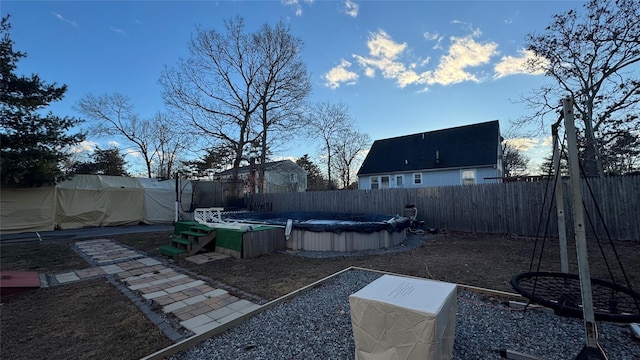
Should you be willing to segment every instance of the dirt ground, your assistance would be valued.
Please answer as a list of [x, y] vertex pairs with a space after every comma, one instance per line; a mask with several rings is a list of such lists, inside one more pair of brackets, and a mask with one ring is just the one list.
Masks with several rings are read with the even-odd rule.
[[[492, 289], [513, 292], [509, 282], [513, 275], [528, 271], [533, 257], [533, 269], [537, 267], [539, 256], [532, 256], [536, 239], [501, 235], [484, 235], [460, 233], [444, 233], [425, 237], [424, 245], [416, 249], [388, 255], [346, 257], [327, 259], [312, 259], [277, 253], [265, 255], [252, 259], [227, 259], [199, 265], [182, 260], [175, 262], [177, 266], [268, 300], [272, 300], [350, 266], [356, 266]], [[112, 285], [101, 279], [43, 289], [4, 298], [0, 306], [1, 359], [137, 359], [168, 346], [170, 342]], [[0, 269], [5, 270], [14, 269], [53, 273], [89, 267], [87, 263], [71, 250], [72, 242], [62, 241], [35, 245], [9, 245], [0, 247]], [[615, 243], [619, 258], [634, 289], [640, 288], [640, 241]], [[158, 256], [157, 247], [168, 243], [169, 232], [114, 236], [110, 238], [147, 252], [153, 256]], [[540, 262], [542, 271], [560, 271], [558, 240], [546, 240], [544, 248], [544, 255]], [[589, 242], [591, 277], [610, 279], [597, 243]], [[611, 269], [618, 269], [616, 258], [609, 247], [602, 244]], [[570, 259], [575, 259], [575, 248], [571, 246], [569, 250]], [[621, 279], [619, 271], [615, 271], [616, 280]], [[575, 271], [577, 263], [573, 260], [571, 266]], [[542, 240], [538, 240], [538, 251], [542, 246]]]

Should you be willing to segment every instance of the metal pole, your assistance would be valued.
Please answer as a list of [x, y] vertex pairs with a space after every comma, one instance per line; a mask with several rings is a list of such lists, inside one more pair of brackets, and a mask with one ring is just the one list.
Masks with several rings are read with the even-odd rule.
[[176, 172], [175, 177], [175, 189], [176, 193], [175, 210], [174, 222], [177, 223], [179, 220], [179, 208], [180, 200], [179, 181], [179, 172]]
[[596, 348], [598, 348], [597, 337], [597, 329], [594, 316], [592, 294], [586, 242], [586, 238], [582, 197], [580, 173], [579, 169], [576, 134], [573, 111], [573, 100], [570, 96], [563, 99], [563, 108], [567, 140], [567, 144], [573, 205], [574, 224], [577, 254], [577, 258], [582, 299], [584, 323], [586, 336], [586, 346]]
[[566, 230], [564, 206], [563, 186], [561, 173], [559, 164], [560, 162], [558, 131], [559, 122], [552, 125], [553, 145], [553, 168], [555, 172], [555, 190], [556, 206], [558, 222], [559, 243], [560, 251], [561, 271], [564, 273], [569, 273], [568, 256], [568, 250], [566, 234]]

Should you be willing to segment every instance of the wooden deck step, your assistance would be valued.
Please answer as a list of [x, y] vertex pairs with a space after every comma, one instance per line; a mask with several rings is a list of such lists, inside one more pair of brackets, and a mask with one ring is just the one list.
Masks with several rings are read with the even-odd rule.
[[199, 232], [189, 231], [183, 231], [179, 234], [188, 236], [199, 237], [207, 236], [210, 234], [208, 233]]
[[196, 224], [198, 225], [191, 225], [189, 229], [189, 231], [195, 231], [195, 232], [199, 231], [209, 233], [214, 230], [214, 229], [208, 226], [200, 224]]
[[178, 243], [186, 245], [190, 245], [194, 243], [191, 240], [183, 238], [177, 237], [173, 237], [171, 240], [172, 243]]
[[170, 256], [176, 258], [180, 256], [180, 255], [184, 253], [186, 254], [188, 250], [182, 249], [180, 249], [169, 245], [166, 245], [159, 247], [159, 252], [164, 255]]

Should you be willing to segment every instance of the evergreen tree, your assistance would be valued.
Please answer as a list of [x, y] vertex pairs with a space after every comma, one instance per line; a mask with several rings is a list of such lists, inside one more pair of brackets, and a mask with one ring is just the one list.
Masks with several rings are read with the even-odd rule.
[[76, 164], [73, 171], [78, 174], [108, 175], [111, 176], [129, 176], [125, 169], [127, 164], [123, 154], [115, 147], [107, 150], [103, 150], [97, 147], [92, 155], [92, 162], [81, 162]]
[[2, 145], [0, 156], [1, 182], [3, 186], [31, 187], [57, 183], [67, 177], [60, 164], [69, 156], [64, 150], [84, 140], [84, 134], [67, 135], [67, 131], [81, 122], [81, 120], [67, 117], [62, 118], [49, 113], [43, 116], [38, 112], [52, 102], [61, 100], [67, 89], [66, 85], [46, 84], [35, 74], [28, 76], [19, 76], [14, 73], [19, 59], [26, 56], [23, 52], [13, 51], [13, 42], [9, 35], [10, 25], [8, 16], [1, 19], [0, 28], [0, 140]]
[[307, 173], [307, 191], [318, 191], [327, 189], [327, 185], [325, 180], [321, 172], [319, 167], [314, 163], [311, 160], [307, 154], [296, 160], [296, 164], [303, 168]]
[[227, 147], [221, 146], [215, 146], [206, 150], [206, 153], [201, 158], [189, 161], [183, 161], [183, 165], [190, 170], [199, 174], [205, 173], [209, 170], [220, 171], [228, 167], [233, 161], [233, 151]]

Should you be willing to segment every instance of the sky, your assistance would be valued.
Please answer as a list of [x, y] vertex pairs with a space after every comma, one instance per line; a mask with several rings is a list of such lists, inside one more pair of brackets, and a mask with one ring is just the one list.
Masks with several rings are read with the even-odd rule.
[[[265, 23], [274, 25], [281, 20], [290, 26], [290, 32], [304, 43], [301, 56], [310, 74], [313, 90], [309, 100], [347, 104], [357, 129], [375, 140], [495, 120], [499, 120], [503, 135], [511, 132], [511, 122], [532, 112], [519, 99], [549, 81], [541, 73], [526, 73], [522, 64], [531, 55], [525, 51], [526, 34], [542, 33], [554, 16], [582, 6], [582, 1], [324, 1], [320, 0], [244, 1], [25, 1], [3, 0], [0, 4], [1, 16], [11, 15], [11, 38], [15, 41], [14, 49], [28, 53], [18, 64], [17, 74], [38, 74], [44, 81], [68, 85], [68, 90], [63, 100], [48, 107], [57, 115], [82, 117], [74, 108], [78, 101], [87, 94], [97, 95], [119, 93], [128, 96], [141, 117], [150, 117], [165, 110], [158, 81], [164, 67], [176, 66], [179, 59], [189, 56], [187, 44], [196, 26], [224, 31], [223, 22], [239, 15], [245, 20], [246, 30], [252, 32]], [[530, 167], [534, 168], [552, 151], [546, 133], [533, 137], [511, 139], [531, 159]], [[275, 158], [299, 157], [307, 153], [317, 160], [317, 147], [301, 136], [300, 140], [274, 154]], [[125, 140], [117, 138], [87, 138], [87, 150], [97, 144], [105, 149], [110, 143], [126, 147]], [[130, 165], [142, 169], [135, 153], [131, 152], [126, 158]]]

